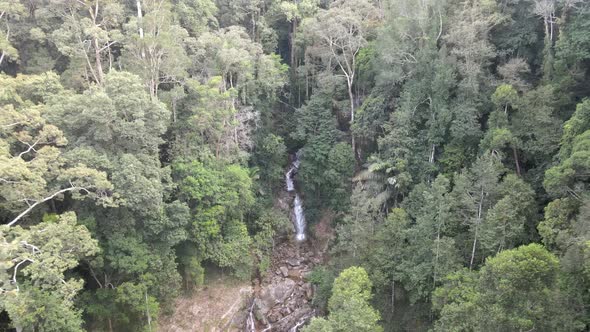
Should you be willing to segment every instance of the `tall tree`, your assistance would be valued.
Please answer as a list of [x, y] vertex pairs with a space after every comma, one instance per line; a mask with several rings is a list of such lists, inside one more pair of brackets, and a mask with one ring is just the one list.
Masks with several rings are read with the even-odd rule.
[[85, 0], [83, 1], [69, 1], [50, 4], [52, 10], [59, 12], [63, 22], [61, 27], [53, 31], [51, 37], [60, 52], [73, 60], [71, 64], [82, 64], [81, 72], [76, 73], [84, 77], [88, 82], [103, 83], [105, 73], [104, 64], [106, 59], [109, 70], [113, 65], [114, 59], [112, 49], [114, 45], [121, 42], [122, 36], [120, 30], [120, 25], [123, 19], [124, 6], [112, 0], [100, 2]]
[[[366, 45], [372, 22], [377, 18], [376, 10], [369, 1], [353, 1], [343, 0], [333, 2], [327, 10], [320, 10], [316, 16], [305, 24], [306, 33], [312, 38], [311, 44], [306, 51], [309, 57], [317, 57], [321, 59], [325, 70], [329, 72], [335, 71], [345, 78], [347, 86], [350, 108], [350, 124], [354, 123], [355, 117], [355, 109], [357, 102], [354, 95], [353, 86], [356, 81], [357, 67], [357, 57], [361, 49]], [[355, 139], [352, 135], [353, 152], [356, 148]]]
[[185, 41], [188, 37], [188, 32], [177, 24], [173, 19], [172, 4], [166, 2], [138, 0], [137, 5], [138, 16], [126, 24], [126, 37], [125, 48], [127, 53], [124, 57], [124, 63], [128, 65], [130, 71], [138, 74], [143, 78], [152, 98], [156, 98], [160, 84], [173, 84], [181, 83], [188, 74], [187, 71], [190, 61], [184, 48]]
[[18, 3], [13, 4], [8, 1], [0, 1], [0, 22], [2, 22], [4, 26], [0, 32], [0, 67], [5, 60], [16, 61], [19, 56], [19, 51], [11, 44], [11, 29], [12, 21], [16, 20], [25, 13], [25, 8], [22, 4]]

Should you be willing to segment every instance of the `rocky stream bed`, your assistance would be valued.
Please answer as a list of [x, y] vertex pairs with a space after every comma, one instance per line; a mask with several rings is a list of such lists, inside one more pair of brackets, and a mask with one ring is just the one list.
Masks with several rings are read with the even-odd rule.
[[314, 314], [311, 302], [314, 292], [314, 286], [305, 279], [314, 267], [321, 263], [321, 257], [312, 248], [309, 242], [286, 241], [278, 245], [275, 250], [271, 267], [265, 276], [255, 282], [253, 295], [248, 304], [248, 314], [245, 324], [245, 330], [250, 332], [267, 331], [290, 331], [295, 332], [309, 320]]

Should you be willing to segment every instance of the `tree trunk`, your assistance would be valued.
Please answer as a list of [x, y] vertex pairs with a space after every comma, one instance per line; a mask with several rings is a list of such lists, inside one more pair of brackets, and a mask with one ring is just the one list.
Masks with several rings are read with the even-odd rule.
[[[350, 126], [351, 124], [351, 127], [354, 122], [354, 114], [355, 116], [354, 109], [354, 95], [352, 89], [352, 81], [353, 80], [349, 79], [347, 80], [348, 86], [348, 92], [350, 101], [351, 115]], [[352, 127], [351, 130], [351, 142], [354, 156], [357, 157], [356, 152], [355, 137], [353, 133], [352, 132]]]
[[553, 28], [554, 20], [554, 16], [552, 12], [549, 18], [550, 26], [550, 40], [552, 43], [553, 39], [553, 35], [554, 27]]
[[[10, 28], [7, 21], [6, 25], [7, 29], [7, 30], [5, 38], [7, 43], [9, 43], [10, 29]], [[2, 52], [0, 56], [0, 65], [1, 65], [4, 59], [6, 54], [4, 50], [2, 50]], [[4, 16], [5, 12], [6, 11], [2, 11], [0, 14], [0, 18], [2, 18]]]
[[515, 161], [516, 171], [518, 176], [521, 176], [521, 171], [519, 163], [518, 155], [517, 151], [515, 147], [512, 147], [513, 153], [513, 154]]
[[296, 18], [293, 18], [291, 24], [290, 48], [290, 62], [292, 73], [293, 78], [295, 78], [296, 62], [295, 64], [296, 58], [296, 47], [295, 43], [297, 24], [298, 23]]
[[99, 43], [98, 45], [98, 40], [95, 36], [94, 40], [95, 56], [96, 69], [98, 82], [100, 84], [104, 83], [103, 82], [103, 74], [104, 74], [101, 61], [100, 48]]
[[392, 280], [392, 287], [391, 298], [392, 308], [391, 312], [394, 313], [395, 309], [395, 280]]
[[150, 80], [150, 95], [154, 101], [157, 97], [157, 90], [158, 86], [157, 79], [156, 79], [152, 77]]
[[437, 240], [436, 238], [437, 243], [436, 247], [435, 260], [433, 271], [433, 287], [436, 287], [437, 273], [438, 264], [440, 247], [440, 237], [441, 227], [441, 223], [439, 222], [437, 229]]
[[478, 228], [479, 224], [476, 224], [475, 233], [472, 249], [472, 252], [470, 262], [470, 270], [471, 270], [473, 266], [474, 258], [476, 250], [477, 241], [478, 233]]
[[173, 97], [172, 100], [173, 123], [176, 123], [177, 121], [177, 102], [176, 97]]
[[[136, 2], [139, 31], [140, 40], [144, 40], [144, 34], [142, 18], [141, 0], [137, 0]], [[141, 46], [141, 57], [145, 59], [145, 50], [142, 44]]]
[[471, 257], [470, 262], [470, 270], [472, 269], [475, 255], [477, 242], [478, 238], [478, 234], [479, 226], [481, 222], [482, 213], [484, 196], [484, 191], [482, 187], [481, 192], [480, 200], [478, 206], [478, 214], [476, 222], [474, 238]]
[[429, 163], [433, 164], [434, 163], [434, 159], [436, 150], [436, 146], [434, 143], [432, 146], [431, 153], [429, 161]]

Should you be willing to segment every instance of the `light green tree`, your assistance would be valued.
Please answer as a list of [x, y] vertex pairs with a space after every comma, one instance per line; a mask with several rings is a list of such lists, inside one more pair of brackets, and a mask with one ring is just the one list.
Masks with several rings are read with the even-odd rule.
[[81, 313], [75, 306], [75, 297], [82, 288], [85, 281], [70, 276], [71, 270], [78, 266], [80, 260], [98, 253], [99, 249], [96, 240], [92, 239], [87, 227], [77, 225], [76, 215], [70, 212], [60, 216], [46, 215], [45, 221], [29, 228], [13, 227], [6, 225], [0, 226], [0, 260], [2, 267], [0, 286], [0, 307], [7, 312], [14, 326], [19, 330], [60, 331], [81, 331]]
[[141, 76], [152, 98], [157, 98], [160, 84], [177, 84], [183, 81], [188, 75], [187, 70], [190, 64], [190, 60], [185, 51], [186, 40], [189, 36], [188, 32], [174, 21], [172, 3], [148, 0], [136, 1], [138, 15], [130, 20], [125, 26], [125, 53], [122, 60], [126, 69]]
[[8, 1], [0, 1], [0, 22], [2, 22], [4, 26], [0, 31], [0, 67], [5, 60], [16, 61], [19, 57], [19, 52], [12, 44], [10, 35], [11, 31], [10, 27], [13, 21], [18, 20], [25, 12], [25, 7], [21, 4]]
[[446, 285], [436, 290], [434, 294], [434, 303], [441, 316], [435, 326], [435, 330], [440, 331], [454, 330], [459, 331], [518, 331], [534, 329], [543, 330], [576, 330], [576, 322], [572, 321], [572, 314], [567, 307], [561, 305], [563, 298], [559, 288], [559, 262], [556, 256], [550, 253], [540, 244], [531, 244], [514, 249], [505, 251], [487, 260], [485, 265], [476, 277], [472, 272], [463, 271], [450, 275]]
[[303, 331], [311, 332], [322, 331], [346, 332], [361, 331], [374, 331], [376, 332], [384, 330], [376, 323], [380, 320], [380, 315], [376, 310], [372, 308], [369, 302], [372, 296], [371, 291], [372, 284], [365, 270], [359, 267], [351, 267], [341, 272], [335, 280], [332, 290], [332, 295], [329, 300], [328, 305], [329, 314], [327, 319], [321, 318], [313, 318], [309, 326], [305, 327]]
[[1, 76], [0, 81], [5, 88], [0, 96], [0, 183], [1, 181], [0, 194], [3, 198], [2, 208], [7, 209], [13, 216], [7, 224], [14, 225], [36, 208], [51, 200], [63, 198], [67, 193], [78, 199], [87, 197], [95, 199], [100, 203], [108, 205], [112, 203], [112, 197], [110, 193], [113, 188], [105, 173], [89, 167], [82, 162], [68, 164], [64, 160], [64, 147], [68, 142], [61, 130], [43, 118], [47, 111], [46, 100], [54, 93], [58, 94], [63, 90], [54, 73], [36, 76], [22, 76], [15, 78]]

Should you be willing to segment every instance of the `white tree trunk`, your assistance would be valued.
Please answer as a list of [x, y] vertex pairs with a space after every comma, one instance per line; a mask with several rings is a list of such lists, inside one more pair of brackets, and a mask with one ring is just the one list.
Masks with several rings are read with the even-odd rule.
[[[145, 39], [144, 38], [144, 35], [142, 18], [141, 1], [139, 0], [136, 1], [137, 11], [138, 23], [139, 31], [139, 35], [141, 40]], [[142, 58], [145, 58], [145, 50], [142, 44], [141, 49], [141, 54]]]
[[480, 200], [478, 204], [478, 215], [476, 221], [475, 231], [471, 257], [470, 262], [470, 269], [472, 269], [475, 255], [478, 237], [478, 232], [480, 223], [481, 223], [483, 205], [484, 195], [484, 191], [482, 187], [481, 191]]

